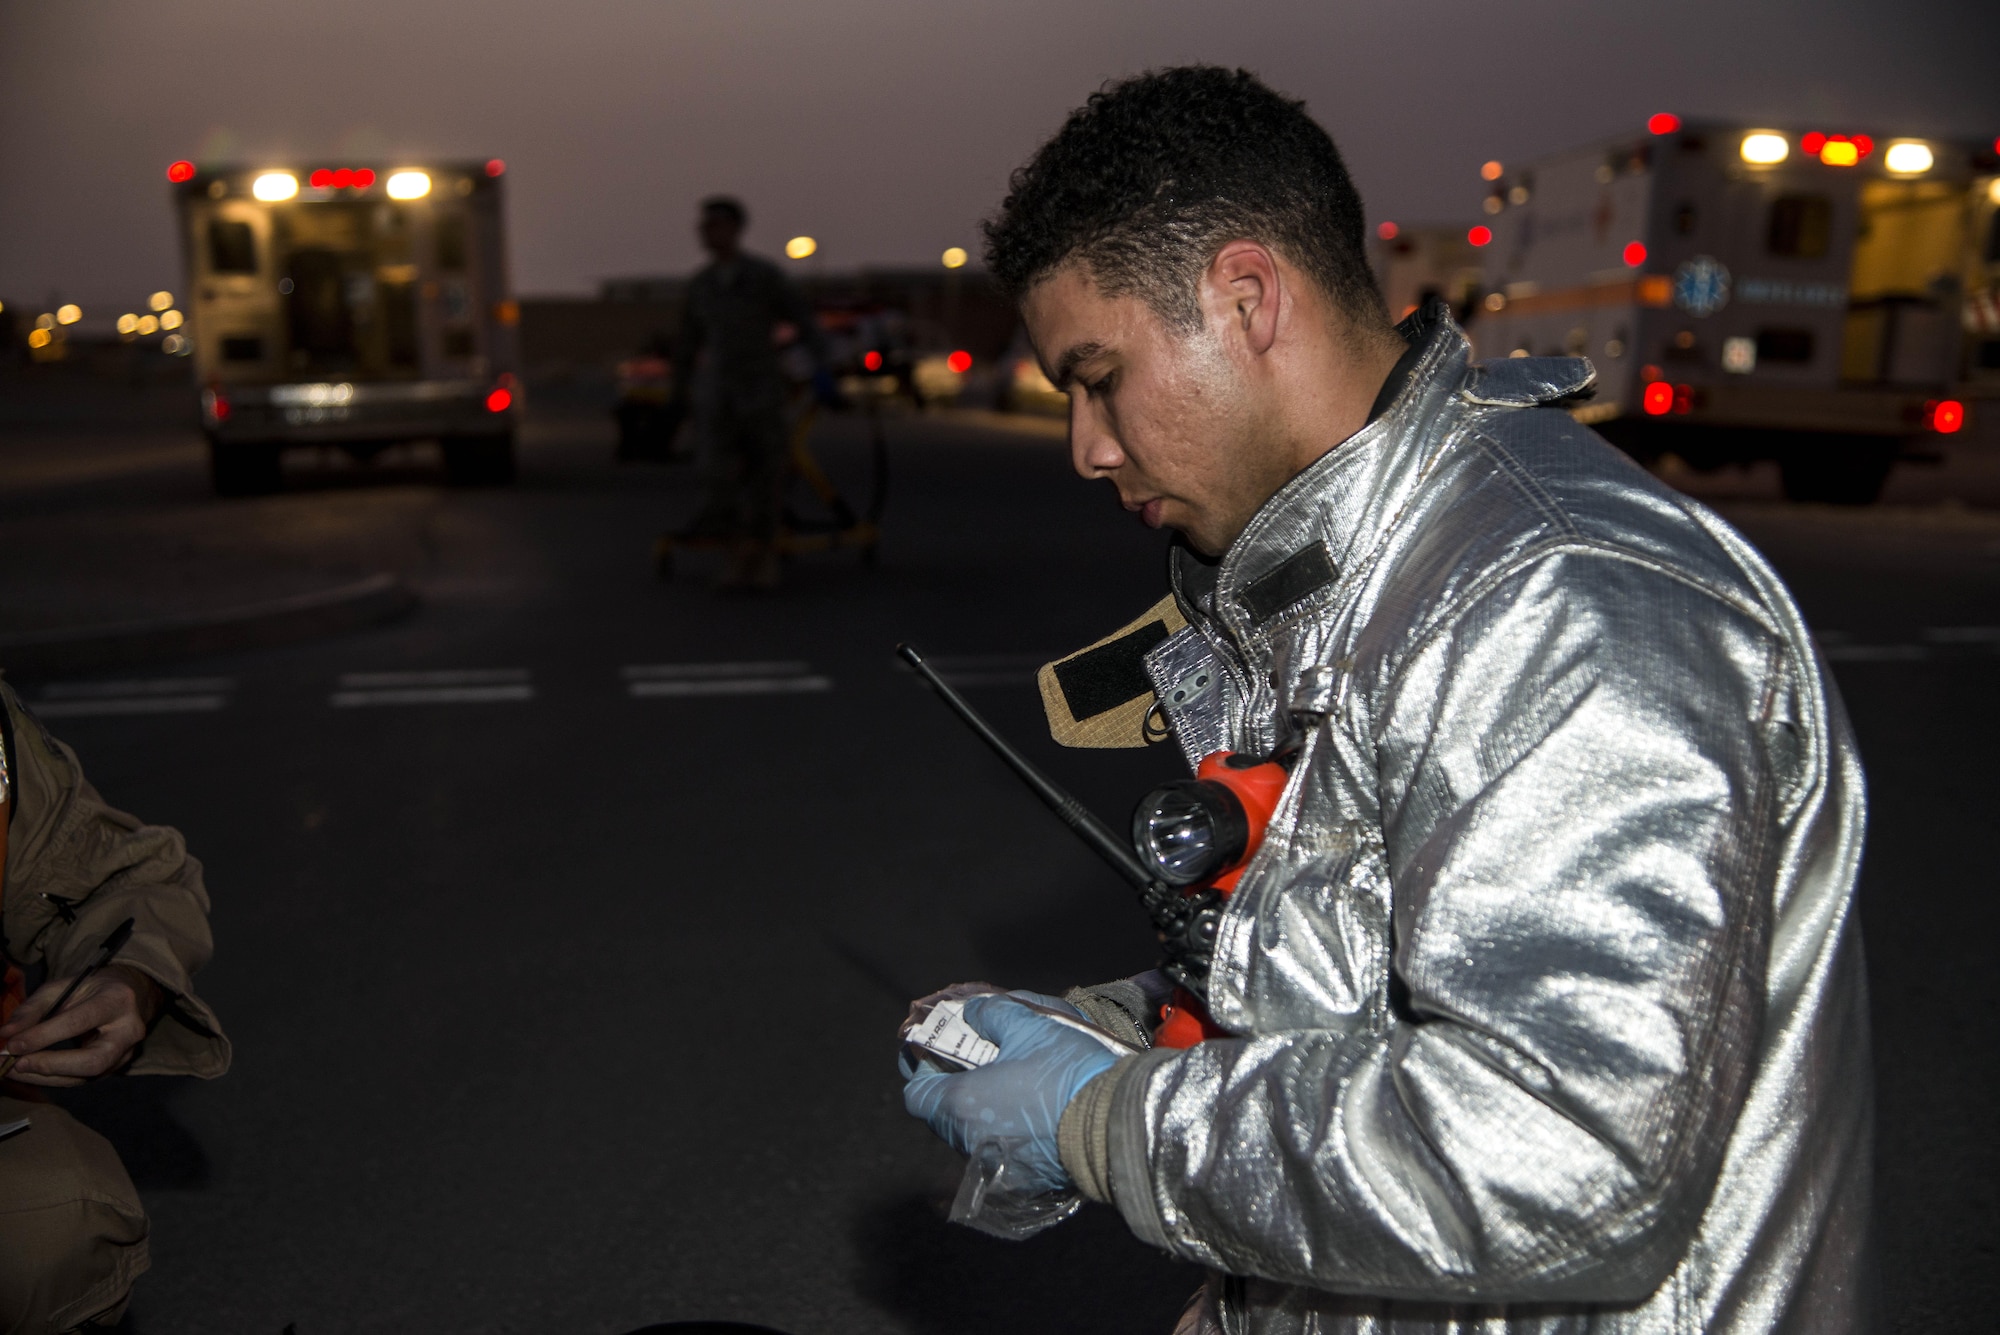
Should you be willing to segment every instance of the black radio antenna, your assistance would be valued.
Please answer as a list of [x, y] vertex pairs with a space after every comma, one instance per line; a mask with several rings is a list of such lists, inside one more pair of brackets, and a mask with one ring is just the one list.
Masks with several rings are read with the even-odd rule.
[[938, 695], [946, 705], [1020, 778], [1052, 812], [1125, 879], [1142, 892], [1151, 889], [1157, 880], [1128, 844], [1087, 808], [1053, 781], [995, 731], [987, 721], [928, 665], [912, 644], [898, 644], [896, 652]]

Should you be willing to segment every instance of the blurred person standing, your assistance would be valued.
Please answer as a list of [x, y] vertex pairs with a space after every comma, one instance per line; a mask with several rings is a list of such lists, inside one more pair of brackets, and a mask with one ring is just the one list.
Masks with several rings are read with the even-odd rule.
[[[36, 1335], [113, 1326], [123, 1317], [135, 1279], [149, 1267], [148, 1221], [130, 1178], [113, 1147], [49, 1100], [44, 1092], [125, 1073], [216, 1077], [227, 1071], [232, 1054], [211, 1010], [193, 993], [192, 976], [213, 953], [202, 870], [174, 829], [149, 825], [106, 804], [83, 774], [76, 755], [22, 708], [12, 689], [0, 682], [0, 953], [0, 1066], [15, 1058], [0, 1085], [0, 1335]], [[52, 1017], [49, 1010], [126, 919], [135, 922], [130, 937], [109, 964], [90, 974]]]
[[767, 590], [777, 586], [780, 570], [778, 543], [787, 460], [786, 413], [789, 387], [781, 359], [788, 348], [801, 343], [819, 366], [825, 362], [824, 342], [808, 303], [775, 264], [740, 249], [748, 213], [737, 199], [715, 195], [701, 203], [697, 233], [711, 260], [689, 282], [675, 355], [675, 395], [684, 410], [691, 396], [697, 428], [702, 433], [710, 486], [705, 504], [682, 536], [735, 538], [723, 587]]

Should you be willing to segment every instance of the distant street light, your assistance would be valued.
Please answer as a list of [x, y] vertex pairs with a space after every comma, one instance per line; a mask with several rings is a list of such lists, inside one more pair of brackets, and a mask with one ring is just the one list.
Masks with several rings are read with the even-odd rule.
[[128, 336], [134, 334], [138, 327], [139, 319], [135, 314], [127, 313], [119, 316], [116, 322], [117, 333]]
[[801, 235], [792, 238], [785, 243], [785, 255], [794, 260], [802, 260], [816, 253], [818, 246], [815, 238]]
[[74, 324], [80, 321], [82, 317], [82, 312], [79, 306], [73, 303], [61, 305], [55, 313], [56, 320], [59, 324], [66, 325]]
[[184, 322], [184, 315], [176, 309], [166, 309], [159, 314], [159, 325], [162, 330], [173, 330], [179, 328]]
[[148, 303], [149, 308], [156, 312], [164, 311], [174, 304], [172, 292], [162, 290], [151, 294]]
[[944, 251], [941, 258], [943, 266], [948, 269], [957, 269], [965, 266], [968, 262], [968, 252], [962, 247], [953, 246]]

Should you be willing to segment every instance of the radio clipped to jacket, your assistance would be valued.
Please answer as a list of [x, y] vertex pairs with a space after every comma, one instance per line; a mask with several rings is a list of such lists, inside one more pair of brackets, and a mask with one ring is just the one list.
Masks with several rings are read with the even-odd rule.
[[1289, 777], [1288, 757], [1259, 758], [1219, 751], [1200, 761], [1194, 778], [1170, 782], [1149, 793], [1135, 809], [1128, 843], [1003, 739], [908, 643], [896, 652], [1063, 822], [1134, 887], [1159, 936], [1164, 956], [1161, 970], [1177, 987], [1153, 1036], [1158, 1046], [1183, 1048], [1224, 1033], [1207, 1015], [1204, 1000], [1224, 904], [1259, 847]]

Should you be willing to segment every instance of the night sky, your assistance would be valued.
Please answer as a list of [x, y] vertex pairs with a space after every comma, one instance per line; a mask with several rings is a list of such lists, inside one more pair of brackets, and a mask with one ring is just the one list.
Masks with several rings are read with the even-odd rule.
[[976, 223], [1000, 198], [1009, 172], [1100, 82], [1150, 66], [1196, 60], [1245, 65], [1307, 103], [1342, 146], [1374, 220], [1470, 219], [1480, 197], [1479, 162], [1524, 157], [1641, 126], [1655, 110], [1886, 134], [2000, 135], [2000, 3], [1704, 0], [1688, 4], [1525, 0], [1515, 3], [1187, 3], [1144, 0], [917, 3], [912, 0], [572, 0], [568, 3], [365, 0], [275, 5], [266, 0], [0, 0], [0, 298], [23, 304], [62, 299], [129, 307], [145, 292], [179, 283], [164, 167], [179, 157], [256, 165], [501, 156], [508, 162], [514, 284], [524, 294], [591, 291], [601, 276], [676, 272], [695, 260], [690, 205], [706, 192], [733, 191], [750, 203], [753, 247], [771, 254], [796, 232], [817, 236], [826, 270], [881, 263], [931, 263], [950, 244], [977, 248]]

